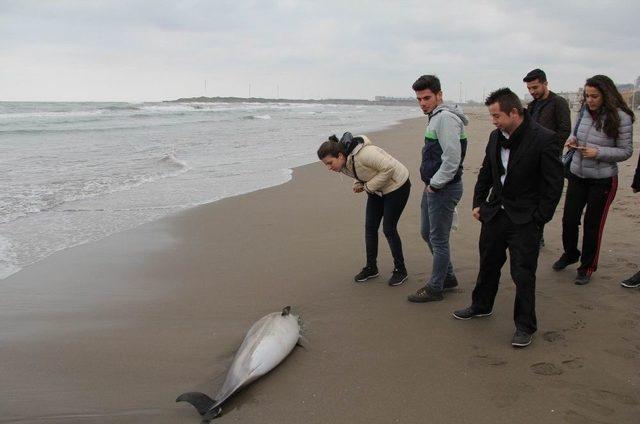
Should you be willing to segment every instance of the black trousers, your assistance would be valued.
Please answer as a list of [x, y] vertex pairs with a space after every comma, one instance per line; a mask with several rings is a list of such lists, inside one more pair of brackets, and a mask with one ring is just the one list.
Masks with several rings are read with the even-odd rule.
[[[597, 270], [600, 248], [603, 231], [609, 208], [616, 194], [618, 182], [616, 176], [610, 178], [596, 179], [587, 179], [569, 175], [562, 222], [562, 236], [564, 252], [572, 258], [580, 258], [580, 265], [578, 269], [590, 275]], [[584, 214], [583, 229], [582, 252], [577, 249], [578, 243], [580, 221], [586, 205], [586, 210]]]
[[384, 217], [383, 230], [388, 242], [394, 261], [395, 268], [405, 270], [404, 259], [401, 240], [397, 230], [397, 225], [409, 197], [411, 184], [408, 179], [401, 187], [394, 191], [385, 195], [381, 196], [369, 193], [366, 206], [365, 229], [365, 238], [367, 262], [368, 266], [377, 266], [378, 244], [378, 230], [383, 217]]
[[511, 276], [516, 286], [516, 293], [514, 307], [514, 319], [516, 328], [531, 334], [537, 330], [537, 321], [535, 311], [535, 291], [536, 273], [540, 239], [542, 232], [542, 228], [533, 222], [517, 225], [512, 222], [505, 211], [501, 209], [490, 221], [482, 224], [479, 246], [480, 252], [480, 270], [472, 296], [472, 303], [475, 308], [487, 312], [492, 310], [497, 292], [502, 268], [507, 258], [506, 254], [507, 248], [510, 256]]

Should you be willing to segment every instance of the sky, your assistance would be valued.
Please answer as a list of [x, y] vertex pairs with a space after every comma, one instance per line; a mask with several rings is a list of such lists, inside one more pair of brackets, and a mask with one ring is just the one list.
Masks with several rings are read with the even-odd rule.
[[521, 78], [533, 68], [544, 68], [552, 91], [575, 91], [589, 75], [606, 74], [617, 83], [632, 83], [640, 74], [640, 2], [619, 0], [457, 1], [390, 1], [328, 0], [317, 1], [175, 0], [56, 0], [0, 0], [0, 101], [155, 101], [196, 96], [219, 96], [300, 98], [355, 98], [372, 99], [376, 96], [412, 97], [411, 83], [421, 74], [435, 74], [441, 78], [445, 100], [481, 100], [484, 93], [506, 85], [522, 96], [527, 91]]

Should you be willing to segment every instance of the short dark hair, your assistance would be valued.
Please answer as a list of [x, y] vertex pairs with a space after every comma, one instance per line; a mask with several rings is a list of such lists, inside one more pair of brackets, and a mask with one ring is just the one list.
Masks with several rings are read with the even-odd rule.
[[530, 82], [536, 80], [537, 80], [541, 83], [543, 83], [547, 81], [546, 75], [544, 71], [538, 68], [536, 68], [528, 73], [523, 79], [523, 82]]
[[441, 91], [441, 86], [440, 81], [438, 77], [434, 75], [422, 75], [413, 83], [412, 88], [415, 91], [421, 91], [427, 89], [431, 90], [435, 95]]
[[494, 91], [486, 98], [485, 105], [489, 106], [497, 102], [500, 106], [500, 110], [508, 115], [515, 107], [519, 115], [523, 116], [524, 110], [522, 104], [520, 100], [516, 94], [508, 88], [501, 88]]
[[335, 157], [337, 158], [340, 153], [347, 157], [346, 150], [344, 144], [340, 143], [335, 135], [332, 135], [328, 140], [321, 144], [321, 145], [317, 151], [318, 158], [321, 160], [328, 156]]

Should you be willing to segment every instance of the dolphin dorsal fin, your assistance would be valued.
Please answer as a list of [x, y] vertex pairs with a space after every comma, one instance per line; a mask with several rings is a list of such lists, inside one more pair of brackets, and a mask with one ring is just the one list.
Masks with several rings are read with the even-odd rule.
[[287, 306], [283, 308], [281, 315], [284, 316], [288, 316], [290, 313], [291, 307], [289, 306]]

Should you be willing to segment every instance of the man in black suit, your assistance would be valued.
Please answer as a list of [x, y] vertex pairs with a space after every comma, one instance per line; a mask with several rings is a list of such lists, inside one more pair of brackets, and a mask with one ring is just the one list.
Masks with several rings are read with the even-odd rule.
[[454, 317], [462, 320], [491, 315], [502, 269], [506, 260], [507, 247], [510, 255], [511, 275], [516, 287], [514, 318], [516, 330], [511, 343], [515, 348], [529, 345], [537, 328], [535, 309], [535, 279], [542, 226], [552, 218], [563, 189], [563, 171], [560, 159], [560, 150], [555, 133], [541, 126], [532, 120], [515, 93], [507, 88], [502, 88], [490, 94], [485, 103], [497, 128], [491, 133], [474, 191], [473, 216], [482, 223], [479, 245], [480, 253], [480, 268], [475, 288], [473, 292], [471, 306], [454, 312]]

